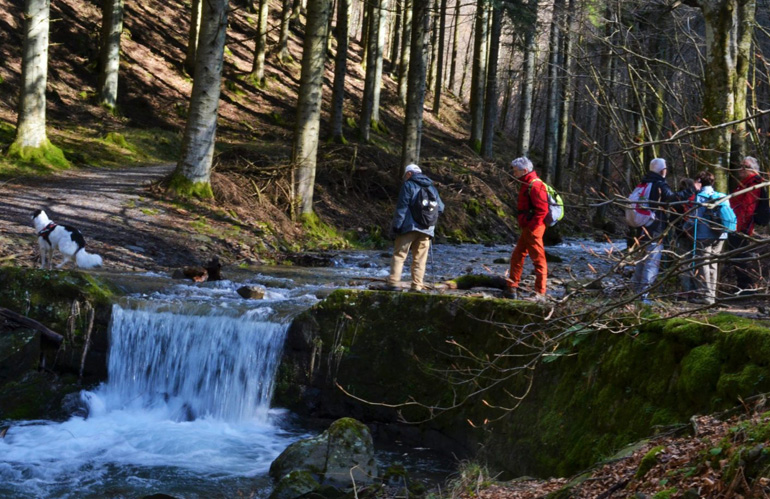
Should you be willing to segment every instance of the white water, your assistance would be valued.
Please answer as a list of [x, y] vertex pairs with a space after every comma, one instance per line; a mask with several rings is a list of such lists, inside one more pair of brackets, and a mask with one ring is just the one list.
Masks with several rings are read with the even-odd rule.
[[279, 358], [287, 325], [235, 317], [179, 315], [169, 311], [133, 310], [114, 306], [108, 381], [93, 392], [81, 392], [89, 413], [87, 418], [74, 417], [64, 423], [28, 422], [12, 427], [5, 438], [0, 440], [0, 497], [136, 497], [159, 492], [185, 497], [210, 497], [226, 490], [229, 497], [241, 491], [246, 495], [269, 486], [264, 476], [274, 458], [297, 436], [274, 424], [280, 413], [268, 410], [275, 368]]

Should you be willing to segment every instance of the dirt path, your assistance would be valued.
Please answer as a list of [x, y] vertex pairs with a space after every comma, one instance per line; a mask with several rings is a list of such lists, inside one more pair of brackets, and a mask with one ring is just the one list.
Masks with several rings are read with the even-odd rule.
[[51, 219], [60, 224], [72, 225], [80, 230], [86, 239], [88, 249], [103, 256], [106, 268], [126, 270], [163, 270], [200, 263], [212, 256], [221, 254], [228, 242], [213, 235], [217, 228], [209, 223], [195, 222], [198, 217], [188, 207], [169, 203], [153, 195], [148, 187], [172, 171], [173, 164], [117, 169], [79, 169], [43, 178], [13, 179], [0, 182], [0, 264], [9, 263], [25, 266], [39, 265], [35, 232], [31, 225], [31, 214], [38, 209], [45, 209]]

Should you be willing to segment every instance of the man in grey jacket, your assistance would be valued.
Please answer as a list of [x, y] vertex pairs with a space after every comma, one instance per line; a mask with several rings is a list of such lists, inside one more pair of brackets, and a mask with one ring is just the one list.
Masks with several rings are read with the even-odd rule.
[[425, 225], [414, 218], [420, 218], [420, 213], [414, 213], [413, 210], [419, 210], [414, 201], [420, 196], [423, 188], [427, 188], [435, 199], [435, 207], [438, 211], [435, 216], [443, 212], [444, 206], [432, 181], [422, 173], [421, 168], [413, 163], [405, 167], [404, 181], [401, 187], [392, 224], [392, 229], [396, 236], [390, 275], [387, 280], [387, 290], [400, 290], [398, 284], [401, 278], [404, 262], [411, 249], [413, 259], [411, 269], [411, 283], [410, 290], [419, 292], [423, 290], [424, 285], [423, 281], [431, 240], [434, 235], [435, 225]]

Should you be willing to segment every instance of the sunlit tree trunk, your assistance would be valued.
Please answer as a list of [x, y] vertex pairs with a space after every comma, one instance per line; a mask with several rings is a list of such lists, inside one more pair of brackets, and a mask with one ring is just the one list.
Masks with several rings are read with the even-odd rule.
[[469, 142], [474, 151], [480, 154], [483, 129], [485, 86], [487, 70], [488, 12], [486, 0], [477, 0], [474, 46], [473, 64], [471, 76], [471, 93], [470, 100], [471, 128]]
[[22, 52], [22, 70], [15, 139], [8, 151], [8, 156], [46, 165], [67, 166], [68, 164], [62, 152], [48, 141], [46, 133], [46, 92], [50, 5], [48, 0], [27, 0], [25, 4], [24, 17], [24, 40]]
[[[752, 58], [751, 47], [756, 16], [756, 0], [739, 2], [737, 11], [736, 42], [736, 73], [733, 86], [735, 94], [735, 103], [734, 120], [744, 120], [747, 115], [747, 97], [749, 70]], [[731, 136], [731, 151], [730, 164], [732, 169], [737, 169], [747, 152], [746, 148], [747, 122], [742, 122], [735, 125], [735, 131]]]
[[[756, 0], [688, 0], [683, 3], [699, 7], [703, 14], [705, 21], [706, 38], [705, 42], [706, 52], [702, 117], [708, 124], [715, 126], [735, 120], [739, 116], [745, 116], [745, 88], [737, 93], [736, 85], [739, 80], [745, 85], [749, 63], [741, 64], [742, 76], [738, 72], [739, 61], [749, 60], [750, 42], [755, 20]], [[716, 177], [715, 188], [723, 192], [728, 190], [728, 170], [730, 163], [733, 134], [741, 131], [734, 126], [724, 126], [702, 134], [703, 153], [700, 158]]]
[[192, 0], [190, 23], [188, 34], [188, 40], [185, 60], [183, 64], [186, 72], [191, 76], [194, 75], [196, 55], [201, 18], [201, 0]]
[[268, 0], [259, 0], [257, 30], [253, 64], [251, 73], [251, 77], [254, 83], [259, 87], [264, 87], [265, 83], [265, 58], [267, 42], [268, 14], [268, 9], [269, 5]]
[[492, 6], [492, 17], [490, 33], [488, 68], [486, 82], [486, 95], [484, 109], [484, 124], [482, 137], [481, 152], [484, 158], [491, 159], [493, 154], [493, 147], [495, 130], [495, 126], [497, 119], [498, 103], [497, 78], [499, 53], [502, 18], [502, 12], [500, 6]]
[[345, 85], [345, 79], [347, 71], [347, 63], [349, 39], [350, 0], [338, 0], [337, 11], [337, 23], [336, 27], [337, 49], [335, 57], [335, 68], [332, 92], [331, 126], [332, 132], [332, 137], [335, 142], [345, 143], [343, 132]]
[[215, 143], [222, 70], [223, 66], [228, 10], [228, 0], [207, 0], [202, 2], [202, 20], [199, 38], [193, 85], [188, 116], [183, 141], [181, 158], [172, 177], [170, 188], [178, 193], [198, 197], [212, 197], [210, 178]]
[[123, 0], [103, 0], [102, 11], [103, 12], [100, 55], [100, 71], [98, 87], [101, 104], [111, 109], [116, 108], [119, 76], [120, 45], [123, 21]]
[[324, 67], [326, 52], [326, 43], [328, 20], [330, 13], [331, 0], [310, 0], [308, 4], [307, 20], [303, 50], [302, 65], [297, 106], [297, 119], [293, 145], [292, 162], [297, 172], [296, 201], [302, 215], [309, 215], [313, 213], [313, 195], [320, 127], [320, 115], [322, 100]]
[[439, 14], [438, 46], [436, 52], [437, 56], [436, 67], [436, 80], [434, 94], [433, 114], [437, 116], [440, 115], [440, 107], [442, 94], [443, 80], [444, 52], [444, 44], [446, 28], [446, 21], [447, 0], [441, 0], [438, 16]]
[[411, 45], [412, 18], [413, 4], [412, 0], [404, 0], [404, 11], [402, 35], [401, 52], [398, 76], [398, 97], [403, 106], [406, 106], [408, 75], [410, 65]]
[[422, 131], [422, 118], [425, 94], [427, 56], [430, 19], [429, 0], [413, 0], [411, 49], [408, 82], [407, 102], [405, 112], [405, 123], [402, 149], [401, 164], [395, 175], [400, 178], [406, 165], [413, 163], [418, 164], [420, 157], [420, 147]]

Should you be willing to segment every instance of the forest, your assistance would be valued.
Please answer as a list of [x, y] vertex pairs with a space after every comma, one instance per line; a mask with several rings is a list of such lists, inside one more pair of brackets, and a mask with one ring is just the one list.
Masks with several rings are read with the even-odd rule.
[[[212, 197], [211, 176], [216, 156], [223, 172], [241, 156], [217, 151], [216, 142], [282, 142], [291, 152], [250, 172], [259, 191], [273, 178], [273, 201], [293, 219], [314, 213], [316, 172], [321, 182], [343, 157], [358, 156], [397, 178], [405, 164], [450, 161], [450, 180], [464, 180], [456, 171], [467, 167], [471, 176], [499, 185], [513, 156], [531, 156], [545, 181], [567, 194], [577, 218], [590, 217], [593, 227], [615, 233], [608, 199], [628, 193], [653, 157], [665, 157], [676, 176], [690, 176], [705, 168], [716, 174], [718, 190], [727, 191], [731, 168], [746, 154], [757, 156], [766, 170], [770, 91], [768, 87], [768, 5], [761, 1], [607, 1], [413, 2], [248, 2], [244, 4], [134, 4], [117, 0], [100, 6], [86, 2], [26, 2], [6, 3], [2, 23], [2, 97], [6, 147], [3, 170], [38, 165], [48, 168], [90, 162], [76, 152], [69, 155], [48, 138], [46, 111], [57, 129], [81, 122], [100, 138], [140, 125], [183, 131], [173, 159], [178, 166], [167, 181], [170, 190], [200, 198]], [[479, 166], [503, 171], [492, 175], [474, 171]]]
[[[770, 413], [766, 412], [770, 373], [768, 221], [729, 231], [731, 240], [711, 254], [682, 225], [717, 207], [693, 198], [657, 242], [628, 222], [629, 197], [645, 175], [665, 170], [672, 190], [704, 180], [731, 200], [756, 158], [757, 206], [767, 201], [770, 172], [770, 0], [0, 0], [0, 496], [209, 497], [552, 497], [767, 497], [770, 493]], [[433, 181], [445, 205], [431, 241], [425, 289], [389, 286], [394, 208], [412, 163]], [[523, 240], [515, 158], [530, 158], [539, 177], [563, 197], [565, 218], [544, 232], [549, 292], [541, 292], [527, 265], [520, 288], [511, 289], [511, 243]], [[101, 270], [45, 270], [44, 241], [49, 235], [40, 208], [61, 224], [77, 224]], [[347, 448], [367, 447], [366, 466], [341, 464], [333, 477], [330, 451], [320, 473], [281, 461], [308, 441], [331, 446], [337, 431], [361, 439]], [[662, 262], [645, 289], [639, 289], [635, 269], [656, 251]], [[687, 285], [713, 263], [712, 295], [705, 299]], [[423, 449], [444, 455], [425, 459], [442, 474], [440, 485], [419, 475]], [[372, 447], [388, 441], [406, 447], [376, 455]]]

